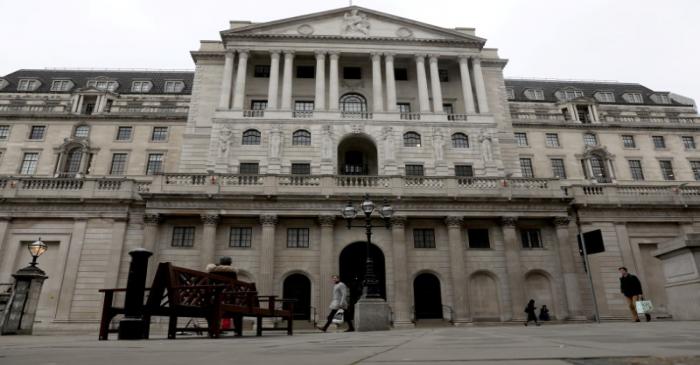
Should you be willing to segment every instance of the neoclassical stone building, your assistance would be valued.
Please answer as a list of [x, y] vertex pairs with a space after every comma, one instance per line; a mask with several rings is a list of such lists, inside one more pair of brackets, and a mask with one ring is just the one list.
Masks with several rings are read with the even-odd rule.
[[42, 294], [37, 327], [95, 326], [100, 310], [99, 288], [125, 286], [130, 250], [141, 246], [153, 251], [155, 259], [201, 270], [222, 255], [232, 256], [240, 276], [256, 282], [261, 292], [297, 297], [300, 318], [324, 316], [331, 297], [329, 276], [337, 272], [351, 285], [362, 279], [366, 243], [362, 229], [348, 229], [339, 212], [349, 200], [358, 205], [366, 192], [378, 204], [385, 200], [396, 210], [390, 229], [375, 228], [370, 254], [375, 258], [382, 292], [391, 307], [396, 327], [429, 318], [443, 318], [456, 323], [520, 320], [528, 298], [549, 306], [557, 320], [591, 319], [594, 303], [576, 242], [578, 216], [582, 231], [602, 229], [606, 251], [591, 257], [590, 267], [600, 313], [605, 320], [629, 316], [618, 288], [617, 267], [623, 265], [639, 275], [660, 316], [672, 315], [666, 293], [674, 274], [665, 274], [654, 250], [698, 228], [700, 153], [696, 147], [699, 119], [692, 100], [667, 92], [656, 92], [638, 84], [503, 79], [506, 61], [470, 28], [447, 29], [355, 6], [264, 23], [232, 21], [217, 41], [204, 41], [192, 54], [195, 72], [129, 71], [19, 70], [0, 79], [0, 282], [9, 282], [11, 273], [30, 260], [24, 244], [41, 236], [50, 249], [38, 262], [49, 275]]

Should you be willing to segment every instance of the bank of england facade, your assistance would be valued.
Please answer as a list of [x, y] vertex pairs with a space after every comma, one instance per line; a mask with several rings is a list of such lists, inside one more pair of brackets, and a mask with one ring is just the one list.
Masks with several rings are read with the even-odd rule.
[[700, 138], [699, 119], [692, 100], [672, 93], [655, 91], [638, 84], [541, 80], [508, 80], [502, 76], [508, 62], [470, 28], [448, 29], [358, 7], [350, 7], [263, 23], [232, 21], [216, 41], [202, 41], [199, 49], [191, 52], [195, 72], [91, 70], [20, 70], [0, 78], [0, 282], [10, 282], [12, 273], [30, 261], [25, 244], [40, 237], [50, 248], [38, 263], [48, 273], [38, 313], [38, 327], [96, 326], [102, 299], [97, 289], [125, 286], [130, 250], [142, 246], [154, 252], [154, 259], [200, 270], [222, 256], [231, 256], [241, 278], [256, 282], [261, 294], [294, 295], [300, 302], [299, 318], [324, 317], [331, 297], [330, 275], [339, 272], [345, 281], [362, 280], [366, 244], [363, 229], [348, 229], [339, 212], [350, 200], [357, 206], [366, 193], [379, 205], [385, 200], [396, 210], [389, 229], [375, 228], [370, 251], [375, 260], [382, 294], [388, 301], [394, 326], [407, 326], [427, 318], [443, 318], [458, 324], [519, 320], [528, 298], [548, 306], [557, 320], [586, 320], [593, 316], [593, 299], [576, 242], [577, 216], [583, 231], [602, 230], [606, 252], [591, 256], [590, 269], [602, 319], [626, 318], [630, 316], [619, 290], [617, 267], [626, 266], [642, 280], [645, 292], [656, 303], [658, 317], [672, 314], [673, 300], [666, 295], [671, 280], [656, 255], [664, 244], [698, 230], [700, 156], [695, 139]]

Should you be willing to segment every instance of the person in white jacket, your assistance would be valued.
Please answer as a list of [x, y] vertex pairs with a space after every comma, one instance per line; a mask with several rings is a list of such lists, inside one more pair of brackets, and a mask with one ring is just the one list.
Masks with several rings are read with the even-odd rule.
[[[333, 291], [333, 298], [329, 307], [331, 311], [327, 317], [327, 321], [323, 327], [318, 327], [319, 330], [326, 332], [337, 312], [342, 309], [344, 311], [348, 309], [349, 303], [349, 292], [348, 288], [340, 279], [337, 275], [333, 275], [332, 280], [334, 284]], [[344, 316], [344, 320], [348, 325], [346, 332], [352, 332], [355, 330], [353, 325], [352, 318], [348, 316]]]

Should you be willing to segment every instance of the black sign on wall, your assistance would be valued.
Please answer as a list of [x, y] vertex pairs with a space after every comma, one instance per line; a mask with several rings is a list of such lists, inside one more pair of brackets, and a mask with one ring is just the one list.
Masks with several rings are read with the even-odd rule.
[[[585, 242], [586, 248], [586, 253], [589, 255], [604, 252], [605, 248], [603, 240], [602, 233], [600, 229], [595, 230], [583, 233], [583, 238]], [[583, 255], [583, 249], [581, 235], [577, 235], [579, 251], [580, 254]]]

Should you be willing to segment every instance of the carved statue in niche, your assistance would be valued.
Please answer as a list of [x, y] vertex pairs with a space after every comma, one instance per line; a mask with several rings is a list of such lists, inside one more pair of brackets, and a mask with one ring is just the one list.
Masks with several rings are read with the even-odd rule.
[[322, 159], [332, 159], [333, 147], [333, 133], [332, 129], [330, 125], [325, 125], [327, 126], [323, 126], [322, 147]]
[[394, 160], [394, 148], [393, 127], [384, 127], [382, 131], [382, 137], [384, 141], [384, 160]]
[[273, 158], [279, 158], [280, 154], [281, 134], [282, 133], [280, 129], [276, 127], [271, 130], [270, 135], [270, 157]]
[[354, 9], [349, 12], [344, 14], [343, 25], [343, 33], [348, 33], [357, 32], [367, 36], [369, 35], [370, 24], [368, 20], [366, 15], [359, 13], [357, 9]]
[[433, 141], [434, 155], [436, 160], [441, 162], [444, 158], [444, 138], [441, 131], [440, 130], [436, 128], [433, 132]]
[[485, 162], [493, 161], [492, 146], [492, 137], [487, 133], [485, 129], [481, 129], [479, 134], [478, 139], [481, 145], [481, 149], [482, 157]]
[[218, 140], [219, 142], [219, 157], [228, 157], [228, 152], [230, 148], [233, 134], [231, 127], [225, 124], [219, 132]]

